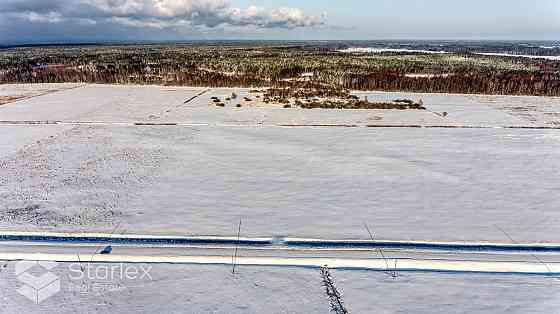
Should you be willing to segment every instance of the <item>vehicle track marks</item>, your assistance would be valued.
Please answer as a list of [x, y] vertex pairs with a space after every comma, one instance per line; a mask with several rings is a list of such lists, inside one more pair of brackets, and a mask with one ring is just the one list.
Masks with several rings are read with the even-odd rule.
[[342, 296], [336, 287], [335, 283], [331, 274], [328, 267], [326, 266], [320, 269], [323, 285], [325, 287], [325, 291], [329, 299], [330, 303], [331, 311], [337, 314], [349, 314], [348, 310], [345, 308], [344, 303], [342, 299]]

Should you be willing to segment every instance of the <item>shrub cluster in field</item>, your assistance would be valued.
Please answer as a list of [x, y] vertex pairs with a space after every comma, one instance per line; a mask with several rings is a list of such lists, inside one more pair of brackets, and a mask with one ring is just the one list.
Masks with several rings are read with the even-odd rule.
[[305, 109], [314, 109], [318, 108], [325, 109], [381, 109], [404, 110], [425, 110], [426, 108], [421, 104], [415, 103], [412, 101], [376, 102], [370, 102], [361, 100], [339, 101], [323, 100], [325, 101], [314, 101], [306, 103], [303, 103], [299, 101], [296, 101], [296, 106]]
[[274, 88], [267, 89], [263, 91], [259, 90], [254, 90], [251, 92], [260, 92], [264, 93], [264, 103], [276, 103], [285, 104], [284, 108], [291, 108], [293, 101], [293, 106], [305, 109], [312, 109], [316, 108], [329, 109], [390, 109], [405, 110], [410, 109], [425, 110], [422, 104], [418, 104], [411, 100], [403, 99], [390, 102], [370, 102], [366, 100], [360, 100], [357, 96], [350, 94], [350, 91], [344, 89], [306, 84], [308, 86], [300, 87]]
[[283, 99], [290, 98], [307, 99], [315, 97], [326, 98], [326, 97], [346, 99], [356, 98], [352, 95], [351, 95], [349, 90], [337, 87], [333, 87], [317, 84], [306, 83], [302, 84], [294, 85], [286, 87], [265, 89], [264, 93], [265, 99]]
[[[262, 100], [266, 104], [282, 104], [284, 109], [291, 108], [314, 109], [318, 108], [325, 109], [382, 109], [405, 110], [426, 110], [421, 100], [418, 104], [408, 99], [397, 99], [391, 102], [369, 102], [367, 99], [361, 100], [357, 96], [353, 95], [347, 90], [313, 87], [315, 88], [271, 88], [262, 90], [254, 89], [250, 91], [256, 99]], [[224, 107], [227, 105], [218, 97], [214, 95], [211, 99], [211, 103], [218, 107]], [[234, 94], [224, 100], [229, 103], [238, 96]], [[243, 98], [248, 104], [254, 100], [248, 96]], [[236, 104], [237, 109], [243, 106], [240, 104]], [[260, 94], [264, 95], [262, 98]]]

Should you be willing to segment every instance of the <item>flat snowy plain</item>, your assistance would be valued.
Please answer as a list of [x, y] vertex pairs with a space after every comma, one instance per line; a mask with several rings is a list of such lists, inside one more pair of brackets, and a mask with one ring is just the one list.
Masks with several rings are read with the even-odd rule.
[[[379, 240], [526, 242], [560, 243], [560, 198], [558, 194], [560, 167], [560, 98], [356, 92], [370, 100], [409, 98], [423, 101], [428, 111], [362, 110], [311, 110], [268, 108], [236, 108], [233, 101], [220, 108], [209, 105], [211, 96], [245, 95], [249, 90], [143, 86], [39, 86], [3, 85], [0, 92], [7, 95], [24, 93], [28, 98], [0, 106], [0, 229], [4, 231], [113, 232], [124, 234], [235, 236], [241, 218], [243, 237], [297, 237], [327, 239], [370, 239], [363, 225], [367, 223]], [[317, 268], [242, 266], [234, 279], [230, 267], [220, 266], [154, 264], [151, 281], [112, 282], [91, 293], [65, 291], [36, 306], [15, 292], [22, 285], [14, 278], [14, 262], [0, 262], [0, 312], [125, 313], [327, 313], [330, 305]], [[394, 279], [382, 272], [335, 270], [331, 273], [350, 313], [551, 313], [559, 309], [557, 279], [535, 276], [404, 272]], [[62, 278], [63, 290], [69, 288], [63, 263], [53, 272]], [[9, 254], [10, 246], [1, 249]]]
[[[494, 225], [504, 228], [519, 242], [559, 242], [560, 198], [556, 193], [560, 168], [560, 129], [504, 129], [495, 127], [552, 127], [547, 121], [526, 119], [510, 114], [507, 106], [560, 110], [560, 101], [552, 98], [382, 93], [357, 93], [369, 99], [400, 98], [422, 99], [430, 111], [357, 110], [315, 110], [218, 107], [208, 106], [211, 95], [228, 95], [233, 90], [174, 87], [90, 85], [61, 91], [1, 106], [0, 159], [0, 227], [6, 230], [109, 231], [118, 223], [127, 232], [142, 234], [232, 235], [239, 219], [243, 220], [244, 236], [280, 236], [355, 239], [368, 238], [362, 224], [369, 223], [379, 238], [397, 240], [510, 242]], [[427, 128], [367, 128], [367, 119], [396, 126], [421, 125]], [[182, 125], [129, 125], [134, 122], [177, 123]], [[318, 125], [355, 124], [359, 127], [319, 127]], [[25, 120], [34, 123], [50, 121], [75, 124], [24, 124]], [[454, 125], [485, 128], [429, 128]], [[448, 111], [447, 118], [437, 114]], [[236, 90], [241, 96], [247, 90]]]
[[[139, 277], [146, 271], [150, 274], [138, 279], [120, 278], [119, 272], [105, 272], [115, 264], [85, 264], [83, 278], [78, 271], [78, 264], [59, 263], [51, 272], [60, 279], [60, 292], [37, 305], [16, 292], [21, 285], [13, 276], [15, 264], [11, 262], [0, 268], [0, 312], [5, 313], [150, 313], [232, 313], [329, 313], [329, 302], [325, 295], [319, 270], [314, 269], [259, 267], [239, 267], [237, 274], [233, 276], [229, 266], [216, 266], [124, 264], [117, 266], [126, 269], [139, 269]], [[396, 280], [382, 273], [343, 270], [331, 272], [337, 288], [342, 295], [345, 306], [350, 313], [511, 313], [517, 314], [534, 313], [554, 313], [560, 306], [559, 300], [560, 292], [555, 279], [526, 276], [509, 276], [412, 273], [400, 273]], [[88, 279], [89, 274], [96, 271], [104, 278]]]
[[[128, 264], [84, 264], [84, 273], [80, 272], [79, 264], [59, 263], [51, 272], [60, 279], [60, 292], [39, 304], [35, 304], [15, 291], [22, 285], [13, 277], [15, 263], [11, 262], [2, 267], [0, 273], [0, 312], [5, 313], [169, 313], [221, 313], [225, 314], [248, 313], [329, 313], [329, 303], [324, 294], [318, 270], [294, 268], [240, 267], [236, 275], [232, 275], [230, 266], [204, 266]], [[121, 276], [120, 268], [129, 271], [129, 276]], [[138, 270], [138, 275], [132, 276], [133, 270]], [[111, 272], [110, 268], [116, 266], [116, 270]]]
[[382, 273], [359, 271], [336, 271], [332, 274], [337, 280], [337, 284], [350, 313], [377, 313], [381, 314], [398, 313], [415, 313], [419, 314], [438, 313], [513, 313], [517, 314], [532, 313], [556, 313], [560, 307], [560, 290], [557, 285], [559, 280], [526, 276], [504, 276], [469, 274], [464, 275], [450, 274], [402, 273], [395, 279]]

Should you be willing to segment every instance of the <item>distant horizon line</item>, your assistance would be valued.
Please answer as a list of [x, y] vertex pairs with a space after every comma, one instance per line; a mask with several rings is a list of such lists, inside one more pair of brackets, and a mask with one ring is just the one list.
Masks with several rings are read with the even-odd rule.
[[392, 41], [401, 42], [485, 42], [508, 43], [543, 43], [547, 42], [554, 43], [560, 43], [560, 40], [517, 39], [468, 39], [446, 38], [424, 39], [398, 38], [386, 38], [384, 39], [197, 39], [175, 40], [110, 40], [88, 41], [83, 40], [37, 41], [12, 41], [0, 42], [0, 47], [5, 48], [33, 46], [54, 46], [77, 45], [84, 46], [91, 45], [132, 44], [177, 44], [203, 42], [291, 42], [295, 43], [316, 42], [388, 42]]

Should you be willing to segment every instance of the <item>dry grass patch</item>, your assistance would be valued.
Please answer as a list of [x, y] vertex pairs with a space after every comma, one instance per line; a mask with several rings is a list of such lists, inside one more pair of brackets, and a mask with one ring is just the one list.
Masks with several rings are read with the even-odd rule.
[[0, 96], [0, 105], [3, 105], [9, 103], [14, 102], [20, 99], [25, 98], [25, 96]]

